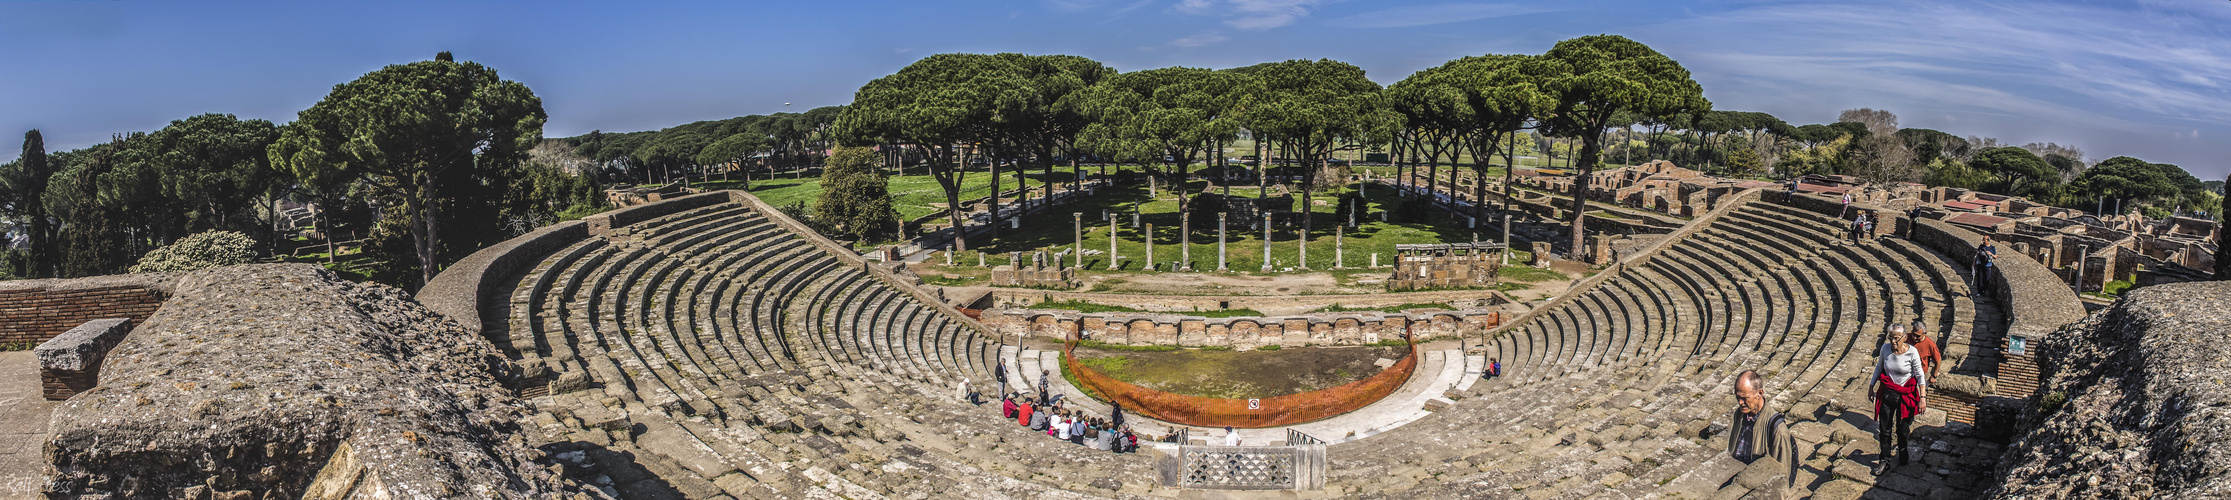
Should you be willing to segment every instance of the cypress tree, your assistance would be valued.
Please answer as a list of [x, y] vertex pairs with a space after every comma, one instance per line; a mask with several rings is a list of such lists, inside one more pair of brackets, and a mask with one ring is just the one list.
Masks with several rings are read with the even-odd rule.
[[43, 145], [43, 136], [38, 129], [26, 132], [18, 168], [10, 174], [8, 179], [15, 197], [12, 201], [14, 214], [28, 221], [26, 234], [29, 257], [26, 273], [29, 278], [55, 277], [54, 224], [43, 202], [53, 170]]

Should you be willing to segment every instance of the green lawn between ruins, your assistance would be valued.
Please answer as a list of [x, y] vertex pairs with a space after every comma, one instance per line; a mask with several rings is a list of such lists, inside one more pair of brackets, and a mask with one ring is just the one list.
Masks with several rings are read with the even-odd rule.
[[[1003, 231], [998, 238], [978, 237], [970, 241], [971, 251], [955, 252], [948, 268], [942, 254], [918, 267], [927, 282], [947, 286], [983, 285], [990, 275], [986, 266], [1006, 265], [1010, 252], [1062, 251], [1074, 244], [1072, 213], [1086, 213], [1084, 247], [1088, 252], [1079, 278], [1094, 283], [1084, 291], [1137, 292], [1123, 285], [1126, 277], [1144, 271], [1146, 245], [1142, 240], [1142, 228], [1131, 226], [1128, 214], [1141, 212], [1140, 222], [1154, 224], [1156, 266], [1166, 272], [1180, 258], [1177, 197], [1163, 185], [1150, 198], [1144, 183], [1126, 183], [1048, 211], [1024, 217], [1021, 229]], [[1476, 237], [1492, 241], [1493, 230], [1467, 228], [1459, 217], [1437, 217], [1430, 223], [1364, 220], [1341, 236], [1345, 250], [1338, 255], [1346, 269], [1335, 269], [1335, 226], [1343, 221], [1332, 212], [1338, 193], [1314, 195], [1315, 230], [1309, 243], [1308, 271], [1301, 270], [1299, 244], [1292, 229], [1279, 230], [1271, 236], [1271, 272], [1263, 272], [1263, 234], [1259, 231], [1228, 232], [1227, 264], [1231, 275], [1262, 276], [1321, 273], [1340, 286], [1358, 286], [1386, 277], [1387, 268], [1367, 269], [1376, 253], [1382, 266], [1391, 265], [1398, 244], [1467, 242]], [[899, 216], [909, 219], [939, 213], [947, 200], [935, 178], [917, 169], [887, 178]], [[773, 206], [811, 205], [821, 190], [818, 175], [811, 173], [751, 181], [750, 191]], [[1202, 224], [1193, 234], [1191, 260], [1195, 272], [1214, 272], [1217, 248], [1212, 224]], [[1506, 291], [1529, 288], [1529, 284], [1570, 278], [1557, 272], [1513, 266], [1504, 272], [1505, 283], [1494, 287]], [[1350, 184], [1343, 192], [1363, 191], [1374, 214], [1397, 207], [1404, 200], [1382, 185]], [[989, 169], [973, 169], [964, 178], [963, 200], [985, 196], [993, 192]], [[1117, 232], [1118, 269], [1108, 269], [1108, 223], [1100, 217], [1104, 210], [1124, 214]], [[1143, 171], [1135, 165], [1084, 166], [1087, 174]], [[1390, 166], [1355, 166], [1352, 170], [1385, 178], [1395, 172]], [[1561, 163], [1521, 156], [1517, 162], [1523, 167], [1562, 167]], [[741, 188], [741, 180], [703, 182], [696, 186], [705, 189]], [[1034, 188], [1049, 177], [1042, 170], [1022, 172]], [[999, 175], [1001, 188], [1014, 189], [1015, 172], [1004, 169]], [[1058, 183], [1072, 180], [1072, 171], [1058, 166], [1050, 178]], [[1232, 187], [1233, 197], [1259, 194], [1253, 187]], [[1512, 262], [1530, 260], [1528, 251], [1513, 250]], [[1209, 185], [1198, 179], [1187, 184], [1196, 191]], [[1486, 175], [1500, 178], [1505, 169], [1494, 166]], [[1231, 155], [1245, 154], [1245, 148], [1231, 148]], [[1459, 168], [1442, 164], [1441, 173]], [[891, 242], [862, 242], [864, 247]]]

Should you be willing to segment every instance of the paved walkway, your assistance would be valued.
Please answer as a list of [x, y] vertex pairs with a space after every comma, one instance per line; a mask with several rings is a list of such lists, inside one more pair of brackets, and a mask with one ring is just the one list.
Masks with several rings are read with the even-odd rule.
[[[1466, 393], [1478, 378], [1485, 356], [1464, 356], [1460, 350], [1421, 350], [1417, 351], [1422, 358], [1412, 377], [1393, 393], [1368, 406], [1340, 415], [1306, 423], [1275, 427], [1239, 430], [1243, 445], [1285, 445], [1288, 429], [1296, 430], [1333, 444], [1359, 439], [1395, 428], [1429, 415], [1428, 402], [1439, 408], [1453, 402], [1446, 397], [1447, 392]], [[1036, 375], [1041, 370], [1061, 370], [1059, 351], [1028, 349], [1006, 346], [1000, 352], [1012, 368], [1009, 376], [1014, 387], [1024, 387], [1024, 374], [1029, 374], [1030, 387], [1035, 387]], [[1181, 427], [1189, 427], [1192, 441], [1203, 444], [1222, 444], [1223, 430], [1175, 424], [1128, 413], [1125, 422], [1141, 434], [1142, 442]], [[1106, 416], [1112, 408], [1088, 397], [1062, 377], [1054, 376], [1049, 379], [1052, 392], [1063, 394], [1063, 406], [1082, 410], [1096, 416]]]
[[44, 498], [39, 493], [45, 477], [42, 449], [46, 440], [50, 413], [60, 403], [46, 401], [42, 398], [36, 357], [29, 351], [0, 352], [0, 500]]

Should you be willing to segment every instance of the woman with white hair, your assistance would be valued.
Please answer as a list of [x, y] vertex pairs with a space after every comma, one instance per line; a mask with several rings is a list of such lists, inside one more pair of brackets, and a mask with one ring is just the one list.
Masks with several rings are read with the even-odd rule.
[[1910, 463], [1910, 431], [1913, 418], [1926, 410], [1927, 377], [1919, 350], [1908, 343], [1905, 325], [1892, 325], [1887, 340], [1878, 351], [1878, 357], [1872, 375], [1873, 387], [1869, 394], [1878, 424], [1878, 441], [1881, 447], [1879, 461], [1871, 471], [1878, 476], [1888, 471], [1893, 454], [1897, 455], [1899, 467]]

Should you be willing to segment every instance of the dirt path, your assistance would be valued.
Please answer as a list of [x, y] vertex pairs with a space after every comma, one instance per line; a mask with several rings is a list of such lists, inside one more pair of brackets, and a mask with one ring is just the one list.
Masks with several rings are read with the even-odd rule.
[[1204, 397], [1238, 399], [1263, 398], [1323, 389], [1355, 381], [1383, 371], [1375, 362], [1381, 359], [1395, 360], [1403, 353], [1401, 347], [1302, 347], [1271, 351], [1222, 351], [1186, 350], [1159, 352], [1115, 351], [1078, 348], [1076, 352], [1082, 363], [1114, 378], [1159, 391]]

